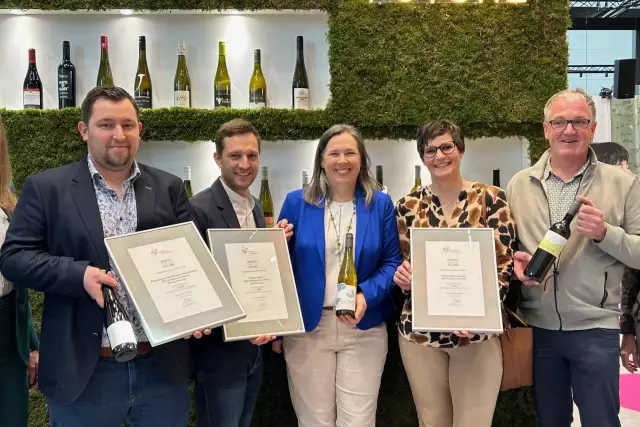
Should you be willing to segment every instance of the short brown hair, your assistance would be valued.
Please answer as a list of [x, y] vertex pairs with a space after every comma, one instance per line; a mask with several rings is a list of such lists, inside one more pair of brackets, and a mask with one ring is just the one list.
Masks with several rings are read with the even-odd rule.
[[116, 102], [127, 99], [132, 103], [136, 111], [136, 116], [139, 122], [140, 120], [140, 114], [139, 109], [133, 97], [124, 89], [120, 87], [108, 85], [98, 86], [89, 91], [82, 103], [81, 109], [83, 122], [88, 126], [92, 111], [93, 106], [98, 99], [105, 99]]
[[258, 144], [258, 150], [260, 153], [261, 147], [261, 139], [256, 129], [249, 121], [242, 119], [234, 119], [223, 124], [215, 133], [214, 140], [216, 147], [216, 152], [221, 156], [224, 149], [224, 142], [226, 138], [251, 133], [256, 137]]
[[417, 150], [421, 159], [424, 157], [424, 151], [429, 141], [446, 134], [450, 134], [457, 149], [462, 153], [465, 151], [465, 145], [463, 131], [457, 124], [449, 120], [444, 119], [429, 122], [419, 128], [416, 138], [417, 140]]

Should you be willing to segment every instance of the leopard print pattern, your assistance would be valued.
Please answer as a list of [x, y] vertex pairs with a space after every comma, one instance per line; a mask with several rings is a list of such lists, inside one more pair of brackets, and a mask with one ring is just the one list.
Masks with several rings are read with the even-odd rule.
[[[445, 216], [438, 197], [425, 187], [404, 197], [397, 202], [395, 210], [403, 260], [410, 261], [410, 227], [429, 227], [452, 228], [486, 227], [485, 217], [489, 227], [495, 229], [495, 238], [497, 269], [501, 298], [504, 300], [513, 271], [513, 257], [516, 250], [516, 231], [514, 219], [507, 204], [505, 191], [497, 187], [475, 182], [469, 191], [464, 190], [460, 193], [456, 207], [450, 217]], [[451, 333], [433, 332], [414, 332], [412, 329], [411, 292], [404, 292], [406, 296], [398, 326], [400, 334], [410, 341], [421, 345], [444, 348], [460, 347], [492, 338], [496, 334], [476, 334], [470, 338], [460, 338]], [[485, 194], [486, 215], [483, 216], [481, 194]]]

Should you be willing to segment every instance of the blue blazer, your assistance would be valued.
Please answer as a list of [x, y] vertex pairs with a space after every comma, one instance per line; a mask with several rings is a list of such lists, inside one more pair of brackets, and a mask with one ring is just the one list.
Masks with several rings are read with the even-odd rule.
[[[386, 320], [393, 311], [391, 292], [394, 286], [393, 276], [401, 261], [398, 232], [393, 203], [388, 195], [377, 190], [370, 205], [365, 207], [364, 192], [358, 187], [356, 191], [356, 204], [355, 263], [359, 284], [368, 305], [365, 314], [357, 326], [363, 330], [377, 326]], [[320, 320], [324, 299], [326, 279], [325, 270], [325, 249], [324, 200], [317, 207], [304, 201], [302, 189], [287, 193], [278, 221], [285, 218], [294, 225], [294, 233], [289, 242], [290, 255], [306, 332], [316, 328]]]

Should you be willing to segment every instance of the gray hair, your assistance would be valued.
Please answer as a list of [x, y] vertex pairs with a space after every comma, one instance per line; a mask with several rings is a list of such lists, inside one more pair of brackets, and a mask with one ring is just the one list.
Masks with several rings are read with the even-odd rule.
[[314, 159], [314, 167], [310, 183], [304, 192], [304, 200], [309, 203], [318, 206], [320, 202], [328, 197], [329, 193], [329, 184], [324, 170], [322, 166], [322, 161], [323, 155], [330, 140], [335, 137], [342, 134], [347, 133], [353, 137], [357, 143], [358, 150], [360, 154], [361, 168], [358, 175], [357, 183], [361, 188], [365, 196], [365, 205], [369, 206], [373, 199], [375, 192], [379, 187], [375, 180], [371, 175], [369, 170], [370, 164], [370, 159], [368, 155], [360, 132], [354, 126], [343, 124], [339, 124], [331, 127], [320, 137]]
[[587, 92], [580, 88], [576, 88], [574, 89], [566, 89], [559, 92], [550, 97], [546, 104], [544, 108], [544, 119], [548, 120], [551, 107], [553, 103], [559, 99], [568, 100], [573, 100], [577, 99], [582, 100], [586, 102], [589, 108], [591, 116], [590, 119], [595, 122], [596, 116], [596, 109], [595, 104], [591, 96]]

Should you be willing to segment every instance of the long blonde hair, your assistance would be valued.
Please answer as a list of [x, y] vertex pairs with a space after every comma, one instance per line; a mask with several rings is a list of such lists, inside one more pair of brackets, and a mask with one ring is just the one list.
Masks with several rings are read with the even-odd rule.
[[16, 205], [16, 196], [11, 190], [10, 186], [12, 179], [12, 175], [11, 166], [8, 149], [8, 144], [2, 120], [0, 117], [0, 207], [7, 210], [12, 213]]

